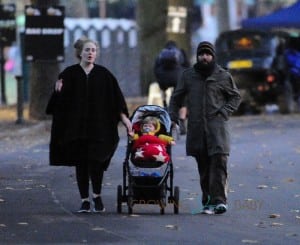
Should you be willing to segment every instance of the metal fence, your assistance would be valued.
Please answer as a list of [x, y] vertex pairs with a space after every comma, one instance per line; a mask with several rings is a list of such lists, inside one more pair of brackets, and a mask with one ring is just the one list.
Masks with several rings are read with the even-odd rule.
[[62, 68], [75, 63], [78, 62], [73, 46], [74, 42], [80, 37], [85, 36], [90, 38], [99, 42], [100, 50], [100, 54], [98, 57], [96, 62], [108, 68], [116, 77], [125, 96], [140, 96], [141, 92], [139, 77], [139, 53], [137, 32], [137, 28], [134, 21], [122, 19], [99, 19], [71, 18], [65, 18], [65, 33], [64, 38], [65, 56], [65, 60], [61, 65]]

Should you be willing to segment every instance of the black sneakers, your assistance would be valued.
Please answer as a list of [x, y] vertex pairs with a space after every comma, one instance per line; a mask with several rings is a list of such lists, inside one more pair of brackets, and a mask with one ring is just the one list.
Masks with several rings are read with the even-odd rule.
[[209, 205], [205, 205], [202, 210], [201, 213], [202, 214], [215, 214], [214, 207], [215, 206]]
[[94, 205], [93, 212], [99, 213], [97, 212], [105, 212], [105, 210], [101, 197], [99, 196], [100, 197], [93, 198], [93, 203]]
[[205, 205], [202, 210], [201, 213], [204, 214], [222, 214], [226, 212], [228, 207], [226, 204], [220, 203], [221, 204], [213, 205]]
[[89, 201], [86, 201], [82, 202], [81, 208], [76, 212], [80, 213], [87, 213], [91, 212], [90, 207], [90, 203]]
[[[100, 197], [93, 198], [93, 203], [94, 205], [93, 212], [97, 213], [101, 212], [105, 212], [105, 210], [101, 197], [99, 196]], [[77, 212], [80, 213], [89, 213], [91, 212], [91, 208], [90, 203], [89, 201], [83, 201], [81, 207]]]

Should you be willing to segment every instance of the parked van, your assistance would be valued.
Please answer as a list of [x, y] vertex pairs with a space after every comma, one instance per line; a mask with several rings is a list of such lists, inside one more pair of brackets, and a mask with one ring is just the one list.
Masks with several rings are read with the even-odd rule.
[[216, 45], [217, 60], [219, 64], [230, 71], [234, 78], [236, 83], [242, 94], [242, 101], [239, 112], [241, 113], [254, 112], [260, 112], [266, 105], [273, 104], [277, 104], [281, 113], [290, 113], [293, 109], [293, 95], [288, 80], [281, 73], [287, 70], [280, 71], [278, 67], [274, 64], [280, 60], [284, 61], [283, 53], [279, 51], [281, 46], [283, 48], [289, 37], [288, 33], [282, 32], [271, 32], [255, 30], [246, 30], [240, 29], [238, 30], [228, 31], [220, 34], [216, 41]]

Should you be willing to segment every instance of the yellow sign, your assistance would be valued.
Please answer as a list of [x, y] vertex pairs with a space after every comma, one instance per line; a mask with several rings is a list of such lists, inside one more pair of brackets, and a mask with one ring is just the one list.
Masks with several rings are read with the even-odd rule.
[[253, 66], [253, 64], [251, 60], [235, 60], [237, 61], [232, 61], [228, 63], [228, 68], [231, 69], [235, 69], [248, 68], [252, 68]]

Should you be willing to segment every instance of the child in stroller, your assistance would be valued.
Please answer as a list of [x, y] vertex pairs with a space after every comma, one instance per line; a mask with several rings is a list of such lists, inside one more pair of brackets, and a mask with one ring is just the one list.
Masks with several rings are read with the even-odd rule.
[[[167, 202], [174, 204], [174, 213], [177, 214], [179, 206], [179, 187], [173, 188], [173, 166], [171, 154], [171, 145], [175, 143], [171, 135], [171, 120], [166, 110], [160, 106], [152, 105], [145, 105], [137, 108], [131, 117], [131, 121], [133, 126], [134, 134], [129, 135], [125, 160], [123, 164], [123, 186], [119, 185], [117, 196], [118, 201], [117, 208], [118, 213], [122, 213], [122, 202], [126, 202], [128, 207], [128, 213], [132, 214], [134, 204], [158, 204], [160, 207], [160, 213], [164, 215], [164, 209]], [[168, 190], [170, 194], [167, 199]]]
[[168, 144], [174, 145], [175, 143], [174, 138], [168, 135], [162, 134], [157, 135], [161, 128], [159, 120], [155, 117], [151, 116], [146, 116], [141, 122], [137, 133], [131, 133], [130, 135], [133, 141], [132, 152], [133, 152], [132, 157], [132, 161], [160, 161], [165, 163], [169, 163], [170, 157], [166, 148]]

